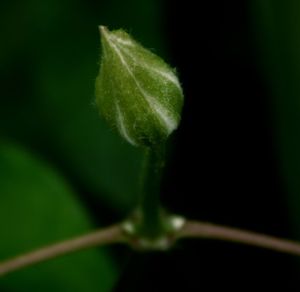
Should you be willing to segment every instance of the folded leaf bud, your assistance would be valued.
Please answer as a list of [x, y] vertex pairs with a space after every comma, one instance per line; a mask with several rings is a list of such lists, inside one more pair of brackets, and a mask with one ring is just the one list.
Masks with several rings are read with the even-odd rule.
[[96, 80], [96, 102], [102, 115], [112, 127], [117, 129], [120, 134], [131, 144], [137, 146], [145, 146], [152, 147], [165, 141], [170, 134], [178, 127], [183, 103], [183, 95], [181, 86], [174, 70], [167, 65], [163, 60], [148, 50], [144, 48], [123, 30], [110, 31], [101, 25], [100, 30], [102, 41], [102, 57], [99, 74]]

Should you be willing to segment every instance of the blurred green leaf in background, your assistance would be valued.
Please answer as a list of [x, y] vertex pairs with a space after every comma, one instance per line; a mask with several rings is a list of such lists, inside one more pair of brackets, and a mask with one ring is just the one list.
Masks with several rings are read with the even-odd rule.
[[[0, 248], [0, 258], [12, 257], [36, 248], [81, 234], [90, 231], [92, 226], [85, 210], [77, 199], [76, 195], [64, 180], [59, 173], [26, 151], [11, 144], [2, 144], [0, 148], [0, 226], [1, 233]], [[29, 268], [3, 278], [0, 282], [0, 291], [110, 291], [117, 276], [116, 266], [108, 251], [102, 248], [98, 250], [89, 250], [78, 254], [67, 256]]]
[[105, 24], [112, 28], [124, 27], [134, 32], [135, 36], [144, 44], [162, 51], [159, 17], [159, 1], [66, 1], [15, 1], [2, 4], [1, 15], [1, 26], [4, 31], [0, 53], [1, 94], [0, 107], [1, 122], [0, 127], [0, 135], [30, 146], [52, 160], [64, 171], [68, 172], [68, 177], [79, 184], [88, 192], [99, 197], [108, 206], [124, 213], [128, 212], [135, 202], [141, 154], [114, 134], [99, 117], [94, 104], [94, 83], [98, 70], [100, 43], [98, 24]]
[[287, 200], [290, 210], [291, 223], [294, 224], [294, 230], [297, 237], [300, 237], [300, 138], [300, 16], [300, 2], [295, 0], [284, 1], [276, 0], [268, 0], [264, 1], [256, 1], [252, 2], [253, 22], [256, 36], [258, 51], [261, 59], [262, 73], [270, 90], [272, 97], [270, 101], [272, 109], [274, 120], [278, 154], [280, 167], [283, 180], [286, 186]]
[[[94, 105], [94, 84], [99, 68], [100, 40], [98, 25], [107, 25], [110, 29], [125, 28], [147, 47], [154, 48], [159, 55], [164, 55], [163, 37], [161, 31], [161, 2], [150, 0], [109, 1], [51, 0], [38, 1], [34, 0], [19, 1], [2, 1], [0, 5], [1, 44], [0, 49], [0, 226], [1, 233], [0, 248], [0, 260], [37, 247], [81, 233], [90, 229], [91, 225], [90, 221], [95, 219], [97, 223], [112, 220], [99, 212], [89, 218], [87, 210], [80, 206], [80, 202], [85, 202], [84, 206], [97, 202], [120, 217], [126, 215], [135, 205], [141, 159], [141, 153], [113, 133], [99, 116], [98, 111]], [[116, 277], [116, 265], [106, 251], [91, 251], [53, 261], [12, 275], [1, 281], [0, 291], [40, 291], [39, 287], [43, 284], [43, 291], [109, 291]], [[35, 154], [28, 154], [22, 147]], [[49, 169], [48, 164], [52, 165], [53, 169]]]

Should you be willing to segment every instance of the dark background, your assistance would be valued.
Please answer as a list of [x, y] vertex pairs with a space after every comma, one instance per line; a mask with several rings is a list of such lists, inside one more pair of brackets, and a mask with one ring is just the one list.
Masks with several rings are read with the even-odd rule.
[[[288, 198], [279, 149], [278, 117], [274, 108], [278, 100], [271, 88], [266, 69], [262, 60], [261, 35], [265, 27], [259, 26], [259, 5], [254, 6], [248, 1], [167, 1], [165, 25], [172, 59], [179, 71], [186, 97], [183, 119], [177, 138], [176, 148], [165, 179], [163, 197], [164, 203], [177, 213], [195, 219], [220, 223], [284, 237], [293, 237], [290, 219]], [[142, 261], [137, 255], [135, 261], [145, 267], [136, 277], [141, 279], [142, 291], [155, 291], [161, 287], [166, 291], [173, 289], [180, 291], [212, 291], [216, 289], [228, 289], [241, 292], [247, 289], [265, 289], [269, 291], [276, 288], [291, 292], [296, 287], [299, 274], [299, 266], [293, 258], [271, 252], [248, 247], [225, 243], [208, 241], [199, 242], [185, 241], [167, 255], [145, 255]], [[286, 94], [280, 102], [283, 103], [290, 97]], [[135, 271], [129, 275], [134, 278]], [[149, 275], [152, 280], [148, 283]]]
[[[299, 239], [300, 173], [299, 149], [300, 83], [298, 79], [300, 71], [300, 4], [296, 1], [269, 0], [265, 1], [151, 1], [48, 1], [23, 1], [2, 4], [3, 42], [0, 54], [1, 59], [0, 138], [3, 145], [0, 149], [0, 161], [16, 161], [14, 151], [28, 153], [35, 164], [42, 163], [51, 168], [73, 190], [65, 202], [61, 202], [61, 213], [57, 213], [56, 198], [51, 192], [38, 202], [22, 184], [22, 173], [29, 171], [20, 163], [8, 163], [11, 174], [4, 165], [0, 166], [0, 181], [11, 181], [6, 190], [0, 183], [0, 210], [12, 208], [10, 212], [0, 212], [0, 220], [9, 223], [0, 225], [0, 232], [8, 243], [16, 240], [22, 248], [6, 249], [9, 244], [0, 246], [0, 256], [4, 258], [33, 247], [76, 234], [93, 226], [103, 226], [121, 219], [129, 213], [136, 200], [137, 179], [140, 167], [141, 153], [125, 143], [107, 128], [93, 105], [93, 83], [98, 69], [99, 41], [97, 25], [102, 23], [112, 29], [123, 27], [147, 47], [151, 48], [177, 68], [185, 94], [185, 103], [181, 125], [173, 139], [172, 149], [162, 188], [162, 200], [167, 209], [190, 218], [224, 224], [288, 238]], [[67, 272], [70, 266], [58, 262], [11, 276], [0, 285], [4, 291], [31, 291], [39, 277], [39, 283], [53, 291], [48, 282], [55, 283], [55, 290], [90, 291], [130, 291], [211, 291], [216, 288], [242, 291], [246, 289], [278, 288], [288, 292], [297, 287], [300, 270], [299, 262], [292, 257], [250, 247], [214, 241], [185, 240], [166, 253], [141, 254], [118, 247], [100, 251], [108, 264], [88, 278], [81, 270], [95, 267], [87, 259], [77, 271], [80, 262], [75, 258], [72, 267], [76, 272]], [[69, 222], [60, 233], [55, 231], [49, 238], [39, 231], [57, 224], [53, 217]], [[33, 220], [23, 223], [18, 217], [11, 219], [17, 204]], [[83, 212], [90, 222], [82, 227], [73, 226], [72, 216], [80, 217]], [[75, 200], [79, 215], [64, 212], [63, 204], [69, 205], [68, 200]], [[42, 170], [26, 179], [26, 186], [36, 185]], [[35, 214], [34, 208], [45, 209], [50, 201], [54, 206], [50, 213]], [[27, 232], [15, 240], [15, 229], [9, 225]], [[103, 272], [110, 280], [103, 286]], [[34, 225], [37, 220], [41, 223], [38, 229]], [[84, 287], [89, 278], [90, 288]], [[11, 196], [13, 184], [15, 197]], [[19, 192], [25, 202], [20, 201]], [[77, 281], [72, 287], [73, 278]]]

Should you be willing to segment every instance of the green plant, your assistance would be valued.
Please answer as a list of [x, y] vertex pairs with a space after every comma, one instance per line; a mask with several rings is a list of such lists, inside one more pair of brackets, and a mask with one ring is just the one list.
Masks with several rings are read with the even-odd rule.
[[121, 30], [110, 33], [106, 28], [101, 27], [103, 43], [103, 56], [100, 74], [96, 82], [96, 90], [97, 102], [103, 117], [107, 120], [111, 127], [117, 130], [129, 143], [142, 148], [145, 153], [145, 159], [144, 172], [141, 179], [140, 204], [125, 221], [115, 225], [98, 231], [26, 254], [0, 264], [0, 276], [38, 262], [81, 249], [99, 245], [116, 243], [127, 244], [136, 249], [148, 250], [159, 249], [168, 249], [180, 239], [190, 237], [211, 238], [255, 245], [283, 252], [300, 255], [300, 248], [297, 243], [262, 235], [207, 223], [190, 221], [180, 216], [167, 213], [160, 204], [159, 197], [160, 181], [165, 161], [165, 144], [170, 134], [175, 130], [179, 123], [183, 97], [181, 88], [174, 71], [159, 58], [142, 47], [131, 38], [128, 34]]

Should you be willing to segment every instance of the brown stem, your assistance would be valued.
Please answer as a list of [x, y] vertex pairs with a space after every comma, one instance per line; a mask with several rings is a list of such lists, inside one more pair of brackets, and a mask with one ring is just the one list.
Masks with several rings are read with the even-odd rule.
[[6, 274], [37, 263], [58, 257], [58, 256], [63, 255], [84, 249], [101, 245], [108, 244], [123, 242], [125, 240], [122, 229], [119, 225], [116, 225], [97, 231], [72, 239], [68, 240], [36, 250], [31, 252], [0, 263], [0, 277]]
[[210, 223], [191, 221], [187, 221], [178, 234], [176, 238], [200, 238], [213, 239], [233, 242], [245, 244], [268, 249], [273, 250], [279, 252], [300, 256], [300, 244], [289, 240], [273, 237], [268, 235], [260, 234], [254, 232], [242, 230], [230, 227], [221, 226]]
[[[45, 247], [0, 263], [0, 277], [6, 274], [37, 263], [55, 258], [56, 257], [81, 250], [105, 244], [122, 243], [127, 243], [131, 240], [121, 226], [123, 225], [116, 225], [100, 230], [69, 240]], [[186, 221], [182, 228], [178, 229], [174, 239], [194, 238], [213, 239], [240, 243], [270, 249], [279, 252], [300, 256], [300, 243], [295, 242], [249, 231], [242, 230], [234, 228], [217, 225], [210, 223], [191, 221]]]

